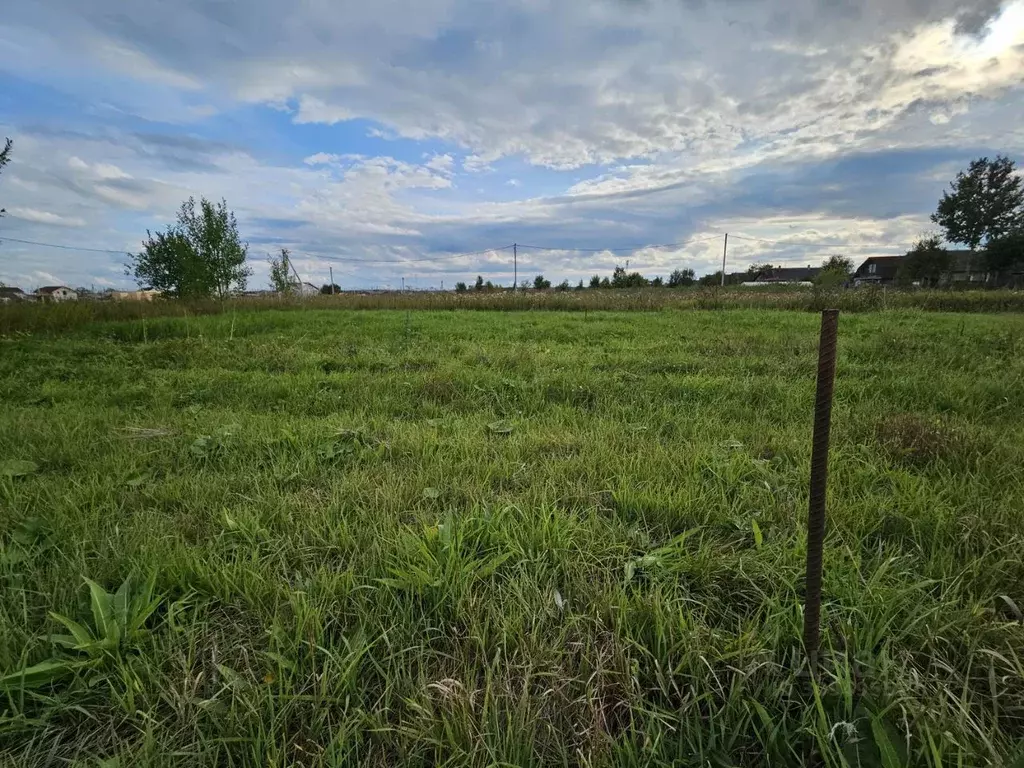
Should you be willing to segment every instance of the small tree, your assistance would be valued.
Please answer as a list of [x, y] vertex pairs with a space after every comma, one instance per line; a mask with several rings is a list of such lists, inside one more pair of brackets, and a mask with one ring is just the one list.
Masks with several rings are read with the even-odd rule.
[[551, 282], [545, 279], [543, 275], [538, 275], [534, 278], [533, 285], [534, 289], [539, 290], [545, 290], [551, 287]]
[[693, 269], [676, 269], [670, 275], [668, 281], [668, 287], [672, 288], [693, 286], [695, 279], [695, 273]]
[[271, 288], [278, 293], [290, 293], [294, 285], [294, 281], [290, 278], [289, 257], [289, 252], [287, 248], [282, 248], [278, 257], [272, 256], [268, 258], [269, 268], [269, 276]]
[[650, 281], [650, 285], [653, 287], [662, 287], [664, 283], [662, 276], [657, 276]]
[[815, 284], [824, 288], [837, 288], [848, 281], [853, 271], [853, 261], [847, 257], [840, 255], [832, 255], [823, 262], [821, 270], [815, 280]]
[[953, 263], [953, 258], [946, 249], [942, 247], [940, 239], [936, 236], [927, 236], [920, 239], [902, 261], [897, 277], [900, 282], [919, 282], [926, 287], [937, 285], [951, 270]]
[[484, 286], [484, 290], [488, 292], [495, 290], [496, 286], [491, 282], [493, 281], [487, 280]]
[[463, 293], [467, 292], [467, 283], [460, 281], [455, 283], [455, 291], [458, 293]]
[[571, 287], [568, 279], [566, 279], [556, 286], [556, 290], [561, 291], [568, 291]]
[[610, 289], [612, 286], [609, 279], [606, 275], [605, 277], [600, 279], [599, 284], [600, 289]]
[[575, 290], [583, 290], [585, 289], [585, 285], [583, 279], [581, 278], [575, 288]]
[[[759, 277], [766, 274], [770, 274], [774, 269], [772, 264], [754, 263], [747, 268], [746, 279], [750, 281], [754, 281]], [[727, 274], [727, 282], [729, 282], [728, 278]]]
[[947, 241], [966, 244], [973, 251], [984, 241], [998, 238], [1020, 227], [1024, 216], [1024, 180], [1016, 174], [1014, 162], [1003, 156], [998, 156], [993, 160], [983, 157], [971, 162], [967, 172], [959, 172], [951, 185], [951, 192], [944, 192], [936, 211], [930, 219], [943, 228]]
[[475, 282], [474, 287], [474, 291], [482, 291], [484, 288], [484, 281], [482, 276], [478, 275]]
[[595, 274], [590, 279], [589, 283], [589, 287], [596, 289], [601, 287], [601, 279], [599, 275]]
[[176, 223], [155, 236], [148, 231], [141, 253], [129, 256], [126, 273], [134, 277], [140, 286], [148, 286], [174, 297], [189, 298], [216, 296], [223, 298], [233, 290], [243, 290], [252, 271], [246, 264], [247, 245], [240, 241], [234, 214], [227, 209], [225, 200], [215, 204], [202, 197], [197, 212], [194, 198], [189, 198], [179, 209]]
[[336, 284], [325, 284], [321, 286], [320, 293], [324, 295], [333, 295], [341, 293], [341, 287]]

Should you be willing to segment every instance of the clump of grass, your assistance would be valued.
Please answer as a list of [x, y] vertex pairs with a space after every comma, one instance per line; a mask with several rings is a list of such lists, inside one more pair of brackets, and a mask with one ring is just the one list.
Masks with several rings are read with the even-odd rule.
[[970, 444], [964, 432], [936, 417], [924, 417], [914, 414], [893, 414], [878, 421], [876, 428], [876, 437], [881, 447], [890, 458], [901, 463], [917, 466], [927, 465], [937, 461], [963, 457], [970, 449]]

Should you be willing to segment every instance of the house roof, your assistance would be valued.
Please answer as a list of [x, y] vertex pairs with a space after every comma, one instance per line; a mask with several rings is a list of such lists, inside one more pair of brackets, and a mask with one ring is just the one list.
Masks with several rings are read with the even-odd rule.
[[17, 295], [24, 295], [24, 292], [20, 288], [12, 286], [0, 286], [0, 295], [12, 296]]
[[762, 273], [756, 278], [755, 282], [802, 282], [811, 281], [818, 276], [821, 271], [821, 267], [778, 267]]
[[[857, 269], [853, 276], [862, 278], [867, 277], [879, 279], [894, 279], [896, 276], [904, 256], [880, 256], [878, 257], [870, 257], [863, 262]], [[875, 272], [869, 272], [869, 266], [875, 264]]]
[[51, 294], [56, 291], [62, 289], [69, 290], [73, 290], [65, 286], [46, 286], [38, 289], [36, 294]]

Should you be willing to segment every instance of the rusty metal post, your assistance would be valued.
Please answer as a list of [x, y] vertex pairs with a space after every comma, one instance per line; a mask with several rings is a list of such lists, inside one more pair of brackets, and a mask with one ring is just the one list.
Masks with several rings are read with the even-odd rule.
[[822, 555], [825, 530], [826, 500], [831, 413], [833, 395], [839, 310], [827, 309], [822, 311], [811, 463], [809, 505], [808, 519], [804, 616], [804, 643], [812, 676], [816, 673], [818, 660], [822, 570]]

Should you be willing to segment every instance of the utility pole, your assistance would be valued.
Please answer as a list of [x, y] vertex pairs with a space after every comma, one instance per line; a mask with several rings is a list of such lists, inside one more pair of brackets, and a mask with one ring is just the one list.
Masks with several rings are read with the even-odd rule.
[[724, 287], [726, 283], [726, 258], [728, 242], [728, 233], [725, 233], [723, 249], [722, 267], [721, 280], [721, 286]]
[[401, 279], [401, 292], [404, 293], [405, 291], [405, 280], [404, 275]]
[[284, 257], [288, 265], [291, 269], [296, 279], [296, 290], [301, 297], [302, 291], [303, 283], [293, 264], [291, 260]]
[[329, 266], [330, 279], [331, 285], [331, 295], [335, 295], [335, 285], [333, 279], [333, 267]]
[[513, 291], [516, 291], [518, 288], [517, 267], [517, 245], [516, 243], [513, 244], [514, 260], [514, 274]]

